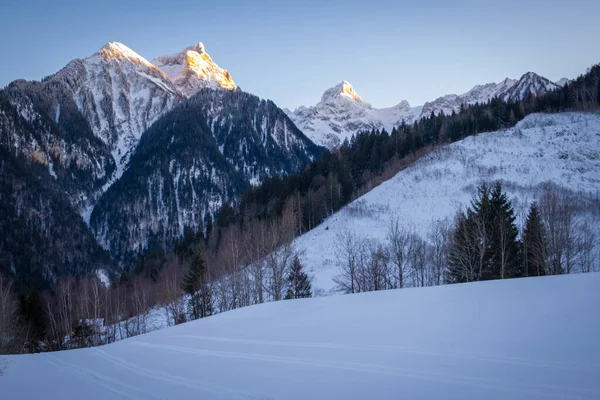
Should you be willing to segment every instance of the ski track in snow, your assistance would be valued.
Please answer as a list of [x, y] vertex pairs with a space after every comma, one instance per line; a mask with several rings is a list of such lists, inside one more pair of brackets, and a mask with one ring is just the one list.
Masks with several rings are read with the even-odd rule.
[[600, 364], [596, 365], [577, 366], [566, 364], [523, 359], [507, 357], [497, 357], [483, 356], [461, 353], [447, 353], [433, 352], [422, 349], [413, 349], [391, 346], [359, 346], [328, 343], [287, 342], [237, 339], [220, 337], [213, 337], [190, 335], [178, 335], [175, 337], [230, 343], [235, 343], [252, 344], [269, 346], [302, 347], [330, 349], [375, 352], [393, 352], [415, 354], [436, 357], [443, 357], [465, 359], [507, 364], [511, 364], [527, 366], [571, 370], [580, 370], [585, 371], [591, 368], [600, 368]]
[[[186, 379], [180, 376], [176, 376], [147, 369], [133, 363], [129, 363], [122, 359], [110, 355], [106, 352], [101, 350], [96, 350], [96, 354], [119, 368], [127, 370], [137, 375], [151, 379], [157, 379], [173, 385], [180, 385], [206, 392], [219, 395], [225, 394], [232, 397], [228, 398], [245, 399], [256, 399], [256, 397], [246, 393], [236, 391], [228, 388], [207, 384], [208, 383], [199, 384], [197, 380]], [[148, 347], [152, 347], [153, 346], [147, 343]], [[136, 343], [140, 345], [145, 345], [142, 343]]]
[[[287, 364], [297, 364], [317, 368], [346, 370], [355, 372], [388, 375], [403, 378], [411, 378], [451, 384], [471, 386], [502, 391], [539, 395], [550, 397], [562, 398], [566, 395], [583, 395], [578, 388], [567, 388], [559, 386], [533, 385], [524, 385], [520, 387], [514, 383], [507, 387], [503, 381], [466, 375], [455, 375], [416, 371], [412, 369], [390, 367], [385, 365], [366, 364], [359, 362], [341, 362], [330, 360], [321, 361], [313, 359], [275, 356], [254, 353], [207, 350], [175, 346], [139, 342], [135, 344], [140, 346], [192, 355], [203, 355], [226, 358], [241, 359]], [[548, 392], [539, 391], [535, 389], [548, 389], [553, 390]], [[555, 391], [561, 391], [569, 393], [559, 393]]]

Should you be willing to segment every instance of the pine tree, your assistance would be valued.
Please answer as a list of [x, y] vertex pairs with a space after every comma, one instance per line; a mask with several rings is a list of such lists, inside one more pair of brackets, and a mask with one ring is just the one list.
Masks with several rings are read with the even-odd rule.
[[305, 298], [312, 297], [312, 291], [309, 276], [304, 271], [304, 269], [297, 256], [292, 260], [291, 270], [286, 280], [287, 280], [288, 289], [285, 298], [286, 299]]
[[545, 229], [536, 203], [533, 203], [528, 214], [524, 231], [523, 236], [524, 276], [541, 276], [546, 274], [546, 267], [547, 247]]
[[491, 191], [485, 182], [478, 187], [478, 196], [471, 201], [471, 206], [467, 209], [466, 214], [459, 214], [456, 220], [455, 225], [448, 248], [448, 260], [449, 268], [447, 278], [448, 283], [466, 282], [477, 280], [501, 279], [521, 276], [522, 268], [520, 246], [513, 208], [502, 188], [501, 182], [497, 182]]
[[471, 208], [467, 209], [467, 220], [466, 227], [469, 231], [467, 237], [475, 243], [477, 247], [476, 253], [478, 260], [477, 270], [475, 274], [474, 280], [479, 280], [494, 279], [489, 275], [490, 264], [493, 254], [491, 247], [492, 241], [492, 224], [493, 216], [490, 204], [490, 191], [488, 185], [484, 182], [478, 186], [478, 196], [471, 201]]
[[489, 267], [487, 279], [502, 279], [522, 276], [520, 254], [520, 245], [518, 239], [518, 230], [515, 224], [515, 217], [511, 202], [503, 191], [502, 186], [500, 182], [496, 182], [492, 191], [490, 199], [490, 204], [491, 240], [490, 247], [492, 256]]
[[213, 227], [213, 223], [212, 218], [210, 214], [209, 213], [206, 219], [206, 231], [205, 242], [208, 243], [212, 234]]
[[27, 295], [21, 298], [21, 311], [27, 322], [30, 333], [28, 336], [29, 340], [28, 344], [33, 352], [37, 352], [41, 351], [41, 342], [46, 339], [46, 319], [41, 297], [40, 296], [37, 288], [33, 287]]
[[119, 285], [121, 285], [128, 286], [129, 284], [131, 272], [131, 269], [127, 264], [123, 269], [120, 275], [119, 280]]
[[189, 262], [188, 270], [183, 280], [182, 288], [190, 297], [189, 305], [191, 317], [194, 319], [202, 318], [213, 314], [212, 303], [212, 295], [209, 286], [206, 281], [206, 270], [200, 247], [197, 246]]

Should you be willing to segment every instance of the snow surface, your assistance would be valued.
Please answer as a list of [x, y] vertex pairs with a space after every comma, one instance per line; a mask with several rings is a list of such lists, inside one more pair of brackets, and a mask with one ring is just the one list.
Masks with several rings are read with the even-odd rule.
[[[565, 113], [561, 114], [537, 114], [528, 116], [514, 128], [473, 136], [439, 149], [428, 155], [330, 217], [319, 226], [296, 239], [296, 245], [301, 254], [301, 259], [314, 278], [313, 287], [319, 294], [326, 294], [336, 290], [332, 278], [339, 273], [335, 252], [336, 235], [348, 230], [359, 236], [384, 242], [390, 219], [396, 216], [404, 227], [413, 229], [425, 239], [432, 223], [438, 220], [451, 219], [457, 211], [467, 206], [474, 195], [479, 182], [502, 180], [518, 214], [529, 207], [538, 192], [539, 185], [548, 181], [572, 191], [598, 197], [600, 193], [600, 114]], [[595, 231], [600, 233], [600, 222], [597, 216], [590, 216], [589, 222], [595, 225]]]
[[4, 369], [0, 382], [3, 398], [100, 399], [350, 399], [446, 398], [478, 399], [600, 399], [600, 365], [600, 321], [596, 308], [600, 301], [600, 274], [580, 274], [364, 293], [352, 295], [274, 302], [240, 309], [97, 348], [50, 353], [4, 357], [0, 365]]

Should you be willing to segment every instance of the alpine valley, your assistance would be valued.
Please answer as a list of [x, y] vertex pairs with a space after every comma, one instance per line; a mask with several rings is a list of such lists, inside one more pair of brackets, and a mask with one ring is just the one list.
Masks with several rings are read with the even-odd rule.
[[290, 111], [242, 90], [234, 81], [231, 74], [213, 61], [200, 42], [180, 52], [147, 60], [121, 43], [110, 42], [89, 57], [73, 60], [58, 72], [39, 81], [16, 80], [0, 91], [0, 207], [0, 272], [8, 272], [21, 282], [44, 282], [51, 287], [61, 275], [81, 276], [101, 268], [113, 277], [125, 265], [131, 265], [152, 237], [163, 249], [172, 248], [184, 235], [185, 230], [203, 231], [222, 207], [239, 201], [243, 193], [267, 179], [295, 173], [322, 156], [327, 148], [333, 150], [362, 131], [391, 131], [430, 117], [458, 113], [463, 106], [486, 103], [495, 98], [515, 102], [555, 90], [569, 83], [565, 78], [556, 83], [529, 71], [520, 78], [476, 86], [465, 94], [444, 96], [414, 108], [405, 99], [393, 107], [377, 109], [361, 98], [349, 82], [344, 81], [326, 90], [316, 105]]

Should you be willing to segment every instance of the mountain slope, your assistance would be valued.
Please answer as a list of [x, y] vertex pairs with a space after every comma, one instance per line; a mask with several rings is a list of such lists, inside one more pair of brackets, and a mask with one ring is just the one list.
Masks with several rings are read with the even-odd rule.
[[322, 96], [321, 101], [310, 107], [301, 107], [293, 111], [286, 110], [287, 114], [306, 135], [317, 144], [330, 148], [338, 147], [344, 140], [361, 131], [381, 130], [385, 129], [389, 132], [404, 121], [411, 124], [420, 113], [420, 107], [411, 107], [407, 101], [403, 101], [395, 106], [381, 109], [374, 108], [358, 95], [350, 83], [344, 81], [339, 84], [326, 90]]
[[89, 228], [73, 208], [64, 194], [54, 186], [45, 166], [35, 162], [27, 163], [0, 147], [0, 227], [0, 273], [14, 276], [21, 285], [46, 288], [51, 287], [59, 276], [66, 275], [77, 277], [84, 276], [98, 269], [102, 269], [111, 273], [116, 270], [108, 254], [97, 243]]
[[102, 245], [118, 258], [131, 257], [140, 247], [144, 247], [150, 234], [156, 233], [165, 245], [169, 246], [183, 234], [184, 227], [201, 228], [207, 216], [215, 214], [221, 206], [237, 199], [245, 189], [267, 177], [295, 172], [320, 154], [321, 150], [306, 138], [274, 104], [238, 90], [229, 91], [204, 89], [166, 115], [145, 132], [125, 174], [104, 195], [92, 213], [91, 225]]
[[59, 81], [49, 80], [41, 82], [16, 81], [0, 92], [0, 146], [16, 157], [31, 161], [44, 166], [57, 187], [63, 190], [78, 213], [83, 213], [99, 194], [116, 170], [116, 164], [107, 145], [95, 136], [86, 120], [78, 110], [66, 85]]
[[[336, 213], [318, 227], [295, 239], [302, 260], [315, 277], [314, 287], [320, 291], [328, 292], [336, 290], [332, 278], [339, 273], [336, 261], [335, 246], [338, 234], [349, 231], [359, 236], [384, 242], [391, 217], [398, 217], [403, 227], [414, 230], [425, 240], [434, 221], [453, 218], [458, 210], [467, 206], [475, 194], [478, 183], [483, 180], [490, 181], [501, 179], [519, 216], [525, 212], [530, 203], [539, 198], [540, 185], [550, 181], [559, 188], [570, 190], [584, 202], [598, 203], [597, 194], [600, 189], [600, 135], [600, 116], [596, 114], [574, 113], [557, 114], [532, 114], [512, 128], [502, 131], [480, 134], [436, 150]], [[600, 234], [600, 221], [597, 215], [589, 214], [587, 221]]]
[[[282, 301], [243, 308], [101, 347], [70, 351], [6, 357], [1, 378], [3, 392], [11, 398], [42, 398], [49, 393], [60, 399], [165, 398], [192, 399], [280, 399], [366, 399], [397, 399], [399, 394], [408, 398], [514, 399], [583, 398], [591, 399], [600, 397], [600, 382], [596, 379], [600, 349], [597, 343], [600, 331], [596, 305], [600, 302], [600, 274], [579, 274], [374, 292], [343, 296]], [[30, 384], [31, 376], [37, 376], [35, 385]]]

